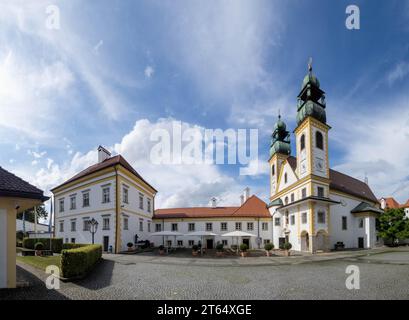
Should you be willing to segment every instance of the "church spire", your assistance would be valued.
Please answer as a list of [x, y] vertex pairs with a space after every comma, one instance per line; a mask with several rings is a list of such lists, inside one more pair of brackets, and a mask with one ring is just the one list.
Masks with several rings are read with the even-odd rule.
[[304, 77], [302, 85], [301, 91], [298, 96], [297, 111], [297, 125], [300, 125], [304, 119], [310, 116], [326, 124], [326, 114], [325, 110], [326, 106], [325, 97], [325, 92], [320, 89], [320, 83], [317, 77], [313, 73], [312, 62], [312, 58], [310, 58], [308, 64], [308, 74]]

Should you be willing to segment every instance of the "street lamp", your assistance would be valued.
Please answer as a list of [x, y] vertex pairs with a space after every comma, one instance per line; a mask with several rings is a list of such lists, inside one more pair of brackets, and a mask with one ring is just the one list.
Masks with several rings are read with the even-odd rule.
[[97, 231], [99, 222], [93, 218], [92, 219], [88, 221], [90, 227], [89, 230], [91, 232], [92, 236], [92, 244], [94, 244], [94, 236]]

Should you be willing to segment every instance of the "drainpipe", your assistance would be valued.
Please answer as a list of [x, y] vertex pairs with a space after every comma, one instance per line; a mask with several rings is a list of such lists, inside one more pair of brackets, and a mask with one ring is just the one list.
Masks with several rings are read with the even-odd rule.
[[257, 227], [258, 237], [257, 243], [258, 245], [258, 249], [260, 249], [260, 218], [257, 219], [258, 223], [258, 229]]
[[[164, 225], [164, 219], [162, 219], [162, 231], [165, 231], [164, 228], [165, 230]], [[164, 235], [162, 239], [163, 239], [163, 246], [165, 246], [165, 240]]]

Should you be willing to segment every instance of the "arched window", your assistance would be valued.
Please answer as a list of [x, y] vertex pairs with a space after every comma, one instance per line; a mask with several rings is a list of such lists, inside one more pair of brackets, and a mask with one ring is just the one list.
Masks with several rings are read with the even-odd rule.
[[316, 147], [320, 149], [323, 149], [323, 136], [321, 132], [317, 131], [316, 131], [315, 135], [316, 141]]
[[300, 139], [300, 142], [301, 150], [304, 150], [305, 148], [305, 135], [303, 134]]
[[284, 176], [284, 183], [287, 183], [287, 173], [285, 173]]
[[276, 175], [275, 174], [275, 166], [273, 163], [272, 167], [272, 171], [270, 172], [272, 172], [272, 176]]

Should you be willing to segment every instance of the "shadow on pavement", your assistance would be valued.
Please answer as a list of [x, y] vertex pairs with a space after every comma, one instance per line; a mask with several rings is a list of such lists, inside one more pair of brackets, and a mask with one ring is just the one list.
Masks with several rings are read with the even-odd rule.
[[110, 286], [112, 281], [112, 276], [115, 263], [114, 261], [103, 259], [87, 277], [81, 280], [74, 281], [75, 285], [81, 286], [90, 290], [98, 290]]
[[25, 287], [21, 287], [14, 289], [0, 289], [0, 300], [67, 300], [70, 299], [60, 293], [56, 290], [49, 290], [41, 279], [24, 269], [19, 266], [16, 267], [17, 275], [17, 282], [24, 282], [29, 284]]

